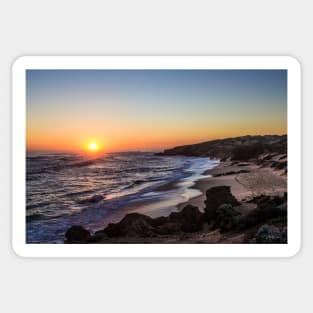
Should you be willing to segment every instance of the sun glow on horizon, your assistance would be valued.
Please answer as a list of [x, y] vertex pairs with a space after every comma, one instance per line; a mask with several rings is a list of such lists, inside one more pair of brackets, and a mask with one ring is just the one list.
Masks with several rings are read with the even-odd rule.
[[99, 151], [100, 147], [99, 145], [96, 141], [92, 141], [88, 143], [87, 146], [87, 150], [91, 152], [95, 152]]

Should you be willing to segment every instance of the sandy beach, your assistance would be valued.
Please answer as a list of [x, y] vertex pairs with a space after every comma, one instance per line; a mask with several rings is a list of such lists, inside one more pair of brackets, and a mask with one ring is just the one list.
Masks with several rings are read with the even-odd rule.
[[[226, 161], [227, 162], [222, 162], [216, 167], [205, 172], [205, 174], [212, 176], [197, 181], [193, 188], [200, 190], [202, 194], [186, 202], [179, 205], [180, 209], [189, 204], [199, 207], [200, 211], [204, 209], [205, 194], [208, 189], [218, 186], [230, 186], [232, 193], [239, 202], [246, 201], [261, 195], [278, 195], [282, 196], [287, 190], [287, 177], [281, 170], [277, 170], [269, 167], [263, 167], [252, 162], [245, 162], [234, 164], [234, 162]], [[243, 214], [256, 208], [253, 203], [244, 203], [240, 209]]]

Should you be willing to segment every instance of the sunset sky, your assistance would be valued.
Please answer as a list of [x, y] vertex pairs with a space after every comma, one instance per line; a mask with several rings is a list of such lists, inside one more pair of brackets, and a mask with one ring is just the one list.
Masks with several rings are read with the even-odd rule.
[[150, 150], [158, 150], [179, 145], [195, 143], [220, 138], [260, 134], [287, 134], [287, 71], [283, 70], [27, 70], [26, 84], [27, 112], [27, 150], [63, 150], [76, 151], [84, 149], [88, 143], [95, 142], [105, 151]]

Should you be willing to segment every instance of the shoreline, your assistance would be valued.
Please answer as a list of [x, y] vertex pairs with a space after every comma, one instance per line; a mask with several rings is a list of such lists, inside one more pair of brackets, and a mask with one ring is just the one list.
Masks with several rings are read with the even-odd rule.
[[[166, 215], [159, 212], [157, 217], [152, 217], [144, 211], [134, 205], [134, 210], [123, 210], [124, 216], [118, 221], [109, 224], [104, 228], [91, 235], [86, 229], [76, 229], [75, 226], [67, 231], [65, 243], [98, 243], [105, 244], [138, 243], [151, 244], [156, 243], [169, 244], [173, 243], [178, 244], [204, 243], [209, 244], [252, 243], [256, 240], [266, 241], [270, 240], [273, 231], [277, 233], [276, 243], [286, 243], [287, 239], [286, 221], [287, 199], [287, 177], [283, 171], [251, 162], [240, 163], [225, 161], [213, 168], [208, 170], [204, 173], [211, 176], [197, 180], [191, 188], [199, 190], [202, 194], [177, 205], [178, 211], [168, 211]], [[233, 204], [217, 218], [220, 204], [229, 202]], [[265, 228], [265, 238], [258, 239], [258, 234], [262, 228]], [[86, 238], [76, 241], [75, 237], [81, 232], [85, 233]], [[208, 216], [213, 205], [214, 218]], [[269, 185], [269, 179], [273, 184]], [[166, 189], [172, 186], [168, 185]]]
[[[126, 215], [130, 213], [138, 213], [147, 215], [153, 218], [156, 218], [164, 216], [169, 216], [171, 213], [180, 211], [182, 205], [200, 196], [201, 196], [202, 190], [195, 188], [197, 182], [205, 179], [208, 177], [201, 177], [198, 179], [193, 180], [189, 179], [196, 173], [191, 173], [191, 175], [164, 184], [151, 191], [156, 193], [165, 192], [173, 193], [172, 196], [156, 199], [137, 199], [130, 202], [123, 206], [116, 212], [111, 215], [101, 223], [101, 227], [104, 227], [111, 223], [117, 223]], [[198, 175], [203, 176], [207, 175], [206, 172], [219, 166], [220, 160], [207, 158], [211, 161], [218, 161], [218, 164], [206, 169], [202, 173], [198, 173]], [[191, 186], [186, 186], [184, 190], [180, 184], [194, 184]], [[186, 194], [188, 194], [189, 200], [185, 200]], [[190, 196], [191, 194], [196, 194], [196, 196]]]
[[[269, 167], [263, 167], [253, 162], [238, 162], [238, 164], [228, 161], [222, 161], [217, 167], [207, 170], [204, 174], [211, 176], [197, 180], [192, 188], [199, 190], [202, 194], [178, 205], [178, 209], [180, 210], [187, 205], [193, 205], [199, 207], [200, 211], [204, 209], [206, 196], [206, 191], [212, 187], [223, 186], [230, 186], [232, 193], [238, 201], [247, 201], [255, 197], [262, 195], [277, 195], [282, 196], [287, 190], [287, 178], [282, 171], [276, 170]], [[248, 204], [244, 210], [250, 211], [256, 207]], [[272, 181], [270, 186], [267, 181]]]

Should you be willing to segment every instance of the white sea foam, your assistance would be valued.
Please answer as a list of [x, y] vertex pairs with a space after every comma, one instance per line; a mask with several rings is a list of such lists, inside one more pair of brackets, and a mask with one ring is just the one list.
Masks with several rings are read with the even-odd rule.
[[[217, 165], [219, 161], [206, 158], [196, 158], [179, 156], [171, 157], [156, 156], [151, 153], [124, 153], [107, 155], [101, 158], [93, 159], [87, 159], [83, 156], [71, 154], [37, 154], [27, 156], [27, 242], [58, 242], [63, 239], [65, 230], [74, 224], [78, 224], [93, 230], [101, 227], [111, 221], [124, 216], [129, 208], [154, 216], [164, 215], [176, 209], [177, 204], [187, 201], [201, 192], [192, 188], [196, 180], [203, 178], [206, 170]], [[84, 201], [88, 199], [95, 199], [93, 195], [102, 195], [105, 200], [97, 201]], [[171, 187], [161, 189], [166, 185]]]

